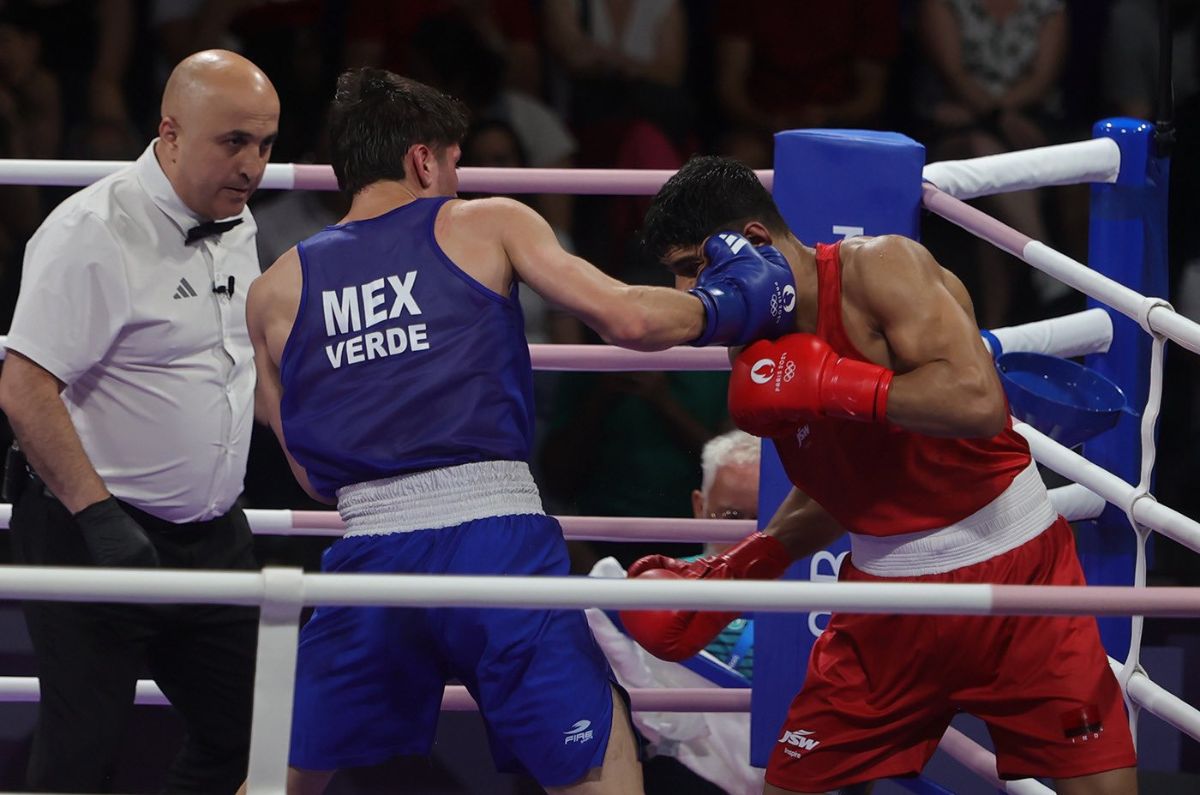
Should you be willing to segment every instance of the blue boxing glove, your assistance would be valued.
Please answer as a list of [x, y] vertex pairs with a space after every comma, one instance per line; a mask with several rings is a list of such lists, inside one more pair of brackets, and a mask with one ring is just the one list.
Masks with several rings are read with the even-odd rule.
[[698, 275], [695, 287], [688, 291], [699, 298], [704, 305], [706, 316], [704, 331], [691, 344], [695, 346], [720, 345], [743, 345], [761, 339], [773, 339], [795, 331], [793, 319], [796, 301], [794, 275], [785, 257], [772, 246], [755, 247], [742, 235], [732, 232], [723, 232], [710, 236], [704, 243], [703, 250], [708, 263]]

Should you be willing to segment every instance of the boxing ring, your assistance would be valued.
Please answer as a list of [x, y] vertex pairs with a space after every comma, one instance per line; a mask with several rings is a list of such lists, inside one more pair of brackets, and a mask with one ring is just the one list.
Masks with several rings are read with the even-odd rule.
[[[1132, 319], [1152, 341], [1147, 395], [1141, 414], [1136, 486], [1022, 421], [1014, 426], [1028, 441], [1036, 461], [1071, 482], [1050, 492], [1055, 508], [1072, 521], [1091, 520], [1112, 509], [1127, 517], [1138, 542], [1133, 585], [1074, 587], [895, 583], [644, 581], [562, 578], [307, 574], [297, 569], [267, 568], [260, 573], [125, 571], [8, 566], [0, 569], [0, 598], [93, 601], [220, 603], [261, 607], [249, 784], [250, 793], [283, 793], [300, 613], [304, 606], [325, 605], [721, 609], [772, 614], [824, 610], [876, 613], [1010, 615], [1027, 614], [1131, 616], [1129, 654], [1111, 662], [1125, 696], [1133, 724], [1143, 709], [1200, 742], [1200, 711], [1155, 684], [1139, 664], [1141, 616], [1200, 616], [1200, 589], [1146, 587], [1146, 541], [1154, 531], [1200, 553], [1200, 523], [1154, 500], [1151, 489], [1166, 340], [1200, 354], [1200, 326], [1175, 312], [1165, 300], [1137, 292], [965, 205], [963, 199], [1038, 186], [1078, 183], [1116, 184], [1130, 168], [1125, 148], [1108, 138], [923, 167], [922, 206]], [[466, 192], [651, 195], [672, 172], [462, 168], [459, 187]], [[1114, 341], [1113, 314], [1096, 308], [1060, 318], [982, 333], [993, 354], [1025, 351], [1066, 357], [1103, 355]], [[681, 348], [644, 354], [603, 346], [530, 345], [535, 370], [728, 370], [726, 350]], [[755, 529], [754, 521], [560, 516], [568, 540], [733, 542]], [[751, 708], [750, 689], [632, 689], [634, 711], [743, 712]], [[0, 161], [0, 184], [84, 186], [126, 164], [119, 162]], [[247, 510], [256, 534], [336, 536], [344, 530], [335, 511]], [[939, 747], [997, 789], [1016, 793], [1051, 792], [1037, 780], [999, 782], [991, 753], [951, 727]], [[269, 164], [262, 188], [331, 190], [337, 187], [328, 166]], [[0, 702], [37, 700], [36, 679], [0, 676]], [[462, 687], [446, 687], [443, 710], [470, 710], [475, 706]], [[152, 682], [140, 682], [137, 703], [167, 703]], [[12, 506], [1, 505], [0, 526], [7, 528]], [[775, 173], [759, 172], [769, 188]]]

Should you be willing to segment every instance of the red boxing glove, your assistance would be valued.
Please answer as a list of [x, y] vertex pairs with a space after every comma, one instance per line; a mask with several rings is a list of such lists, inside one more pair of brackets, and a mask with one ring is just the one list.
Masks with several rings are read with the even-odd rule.
[[762, 340], [746, 348], [734, 362], [729, 387], [729, 405], [731, 416], [738, 427], [757, 436], [771, 438], [788, 435], [804, 422], [821, 417], [838, 417], [870, 422], [885, 422], [887, 399], [894, 372], [876, 364], [839, 356], [822, 338], [809, 334], [791, 334], [774, 341]]
[[[688, 562], [655, 554], [641, 559], [631, 566], [628, 573], [629, 578], [696, 579], [777, 579], [793, 561], [787, 550], [775, 537], [755, 533], [723, 553]], [[680, 661], [694, 656], [712, 641], [731, 622], [741, 613], [653, 610], [649, 611], [621, 611], [620, 617], [627, 633], [654, 656], [667, 661]]]

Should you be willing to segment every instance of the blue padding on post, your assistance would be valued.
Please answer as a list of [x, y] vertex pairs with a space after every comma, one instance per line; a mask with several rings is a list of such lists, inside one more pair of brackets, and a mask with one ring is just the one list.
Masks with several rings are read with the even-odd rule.
[[919, 222], [922, 171], [925, 160], [924, 147], [906, 136], [894, 133], [850, 130], [799, 130], [781, 132], [775, 135], [775, 163], [774, 198], [793, 232], [805, 243], [830, 242], [855, 234], [875, 235], [895, 233], [916, 237]]
[[1102, 120], [1093, 126], [1093, 138], [1105, 137], [1115, 141], [1120, 151], [1120, 166], [1116, 184], [1126, 186], [1146, 186], [1148, 177], [1148, 167], [1152, 154], [1154, 127], [1147, 121], [1132, 118], [1119, 117]]
[[[803, 243], [830, 242], [849, 236], [899, 234], [917, 239], [925, 147], [900, 134], [851, 130], [797, 130], [776, 134], [774, 198], [791, 230]], [[800, 689], [812, 644], [827, 621], [822, 614], [759, 613], [755, 615], [756, 637], [751, 720], [751, 762], [764, 767], [778, 738], [790, 701]], [[771, 517], [791, 487], [771, 443], [764, 443], [760, 481], [759, 517], [761, 526]], [[784, 577], [788, 580], [831, 579], [849, 546], [844, 538], [827, 550], [796, 562]]]
[[[1091, 189], [1088, 265], [1093, 269], [1144, 295], [1167, 298], [1168, 286], [1167, 239], [1167, 199], [1170, 159], [1154, 156], [1154, 128], [1148, 122], [1118, 117], [1095, 123], [1092, 136], [1114, 139], [1121, 151], [1120, 173], [1116, 184], [1092, 184]], [[1101, 516], [1078, 533], [1078, 552], [1088, 585], [1130, 585], [1133, 581], [1137, 547], [1124, 512], [1109, 504]], [[1112, 381], [1123, 391], [1131, 407], [1140, 412], [1148, 396], [1151, 339], [1134, 320], [1110, 311], [1113, 318], [1113, 338], [1107, 353], [1087, 355], [1083, 362]], [[1141, 450], [1140, 419], [1132, 414], [1120, 417], [1114, 429], [1084, 444], [1082, 455], [1130, 483], [1139, 482]], [[1129, 618], [1111, 617], [1098, 619], [1102, 640], [1110, 656], [1124, 660], [1130, 645], [1131, 627]], [[1105, 306], [1089, 297], [1087, 307]], [[1152, 537], [1147, 552], [1153, 554]]]

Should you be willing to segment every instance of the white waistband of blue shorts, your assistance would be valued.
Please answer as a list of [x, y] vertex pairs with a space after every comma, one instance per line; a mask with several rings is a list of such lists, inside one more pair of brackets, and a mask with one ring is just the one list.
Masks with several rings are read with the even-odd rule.
[[936, 530], [882, 537], [850, 533], [852, 563], [857, 569], [873, 575], [887, 577], [916, 576], [941, 573], [982, 562], [1011, 550], [1036, 537], [1058, 518], [1035, 463], [1031, 464], [1015, 477], [1009, 487], [988, 504], [963, 520]]
[[527, 463], [518, 461], [486, 461], [436, 469], [345, 486], [337, 491], [338, 511], [347, 528], [346, 536], [398, 533], [450, 527], [486, 517], [544, 513], [540, 495]]

